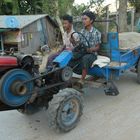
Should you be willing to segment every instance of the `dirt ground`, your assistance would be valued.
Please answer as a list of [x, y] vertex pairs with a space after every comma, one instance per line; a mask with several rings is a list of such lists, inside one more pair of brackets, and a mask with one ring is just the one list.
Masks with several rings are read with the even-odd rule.
[[48, 128], [47, 124], [46, 115], [46, 111], [44, 110], [32, 116], [25, 116], [21, 114], [16, 111], [0, 112], [0, 140], [139, 140], [140, 138], [140, 85], [137, 84], [136, 79], [136, 75], [128, 72], [117, 82], [117, 84], [121, 94], [116, 97], [106, 96], [103, 91], [103, 89], [86, 89], [84, 95], [85, 99], [85, 103], [84, 114], [82, 117], [80, 122], [76, 128], [70, 132], [65, 134], [61, 133], [56, 133]]

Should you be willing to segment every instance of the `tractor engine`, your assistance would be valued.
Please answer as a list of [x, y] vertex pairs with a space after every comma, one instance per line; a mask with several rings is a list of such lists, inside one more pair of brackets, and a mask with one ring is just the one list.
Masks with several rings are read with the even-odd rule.
[[19, 67], [27, 71], [34, 76], [37, 74], [39, 74], [39, 67], [42, 63], [42, 56], [36, 55], [26, 55], [22, 54], [24, 55], [18, 55], [17, 58], [18, 63]]
[[28, 101], [28, 99], [30, 99], [32, 95], [30, 92], [32, 92], [34, 89], [34, 82], [36, 81], [32, 81], [27, 83], [24, 82], [31, 80], [31, 79], [36, 77], [39, 76], [39, 65], [40, 65], [42, 61], [42, 57], [35, 55], [29, 55], [19, 54], [21, 55], [13, 56], [5, 56], [7, 55], [0, 56], [0, 76], [1, 80], [0, 91], [0, 100], [1, 100], [0, 104], [4, 103], [4, 104], [9, 106], [10, 107], [17, 107], [22, 105]]
[[51, 71], [47, 71], [43, 73], [39, 73], [39, 66], [42, 62], [42, 57], [35, 55], [25, 55], [23, 54], [15, 56], [1, 56], [0, 59], [0, 67], [3, 67], [1, 75], [0, 94], [0, 101], [4, 104], [9, 106], [10, 107], [14, 108], [18, 108], [22, 106], [24, 107], [37, 101], [36, 105], [37, 104], [41, 105], [43, 103], [47, 104], [52, 98], [54, 94], [58, 93], [59, 90], [69, 85], [69, 81], [71, 80], [73, 72], [71, 68], [67, 65], [71, 59], [72, 55], [72, 52], [68, 51], [63, 51], [53, 62], [54, 66]]

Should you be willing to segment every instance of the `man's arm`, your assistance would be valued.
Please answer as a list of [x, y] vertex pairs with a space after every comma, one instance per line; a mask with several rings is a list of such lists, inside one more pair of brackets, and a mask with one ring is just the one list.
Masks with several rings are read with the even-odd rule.
[[96, 52], [98, 52], [100, 48], [100, 44], [98, 44], [94, 47], [89, 48], [88, 47], [87, 52], [91, 53]]
[[94, 48], [94, 46], [90, 48], [87, 49], [87, 50], [89, 53], [98, 52], [100, 48], [101, 40], [101, 34], [97, 29], [96, 33], [95, 42], [96, 44]]

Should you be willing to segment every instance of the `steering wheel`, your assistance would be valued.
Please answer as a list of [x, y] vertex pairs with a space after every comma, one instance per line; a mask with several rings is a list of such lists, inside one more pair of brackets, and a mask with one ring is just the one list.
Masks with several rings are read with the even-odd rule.
[[[72, 52], [73, 52], [73, 59], [71, 60], [78, 60], [82, 58], [85, 54], [88, 54], [87, 49], [88, 48], [90, 48], [90, 45], [88, 40], [87, 39], [82, 33], [78, 32], [73, 32], [71, 36], [71, 41], [74, 46], [74, 48]], [[77, 34], [79, 38], [79, 40], [77, 41], [73, 39], [75, 39], [73, 35], [76, 34]]]
[[[87, 52], [87, 48], [90, 48], [90, 46], [89, 42], [85, 36], [80, 32], [73, 32], [71, 35], [71, 41], [74, 46], [74, 50], [72, 51], [79, 52]], [[79, 38], [79, 40], [78, 41], [74, 40], [74, 34], [77, 34]], [[83, 39], [84, 41], [85, 42], [82, 41]]]

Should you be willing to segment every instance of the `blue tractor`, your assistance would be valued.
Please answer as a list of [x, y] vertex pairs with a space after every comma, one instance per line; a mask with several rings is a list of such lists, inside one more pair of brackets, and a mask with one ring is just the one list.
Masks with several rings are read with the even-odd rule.
[[[79, 64], [74, 67], [70, 67], [70, 63], [73, 58], [73, 52], [65, 50], [53, 61], [53, 65], [51, 69], [43, 73], [38, 73], [38, 66], [35, 59], [31, 56], [21, 56], [23, 55], [15, 56], [7, 56], [0, 56], [0, 65], [1, 69], [0, 71], [1, 75], [0, 94], [0, 111], [16, 109], [20, 112], [24, 114], [33, 114], [41, 108], [46, 107], [47, 111], [47, 117], [49, 126], [55, 130], [59, 130], [63, 132], [67, 132], [73, 129], [78, 123], [83, 113], [83, 102], [82, 89], [84, 86], [82, 87], [77, 84], [78, 77], [73, 77], [73, 71]], [[118, 25], [117, 27], [117, 32], [102, 33], [102, 38], [101, 50], [98, 52], [110, 60], [107, 64], [101, 67], [96, 64], [90, 68], [88, 74], [91, 76], [96, 76], [98, 77], [97, 81], [93, 81], [93, 85], [99, 82], [101, 87], [102, 85], [105, 89], [105, 94], [115, 96], [119, 94], [117, 87], [113, 81], [117, 79], [127, 70], [132, 68], [136, 69], [138, 82], [140, 83], [140, 45], [134, 49], [126, 50], [120, 50], [119, 46]], [[82, 34], [77, 32], [81, 36], [88, 42]], [[2, 63], [5, 58], [7, 65]], [[12, 59], [14, 64], [12, 66], [10, 60]], [[79, 49], [84, 51], [84, 47]], [[85, 87], [89, 88], [88, 83]], [[110, 20], [105, 22], [111, 22]]]

